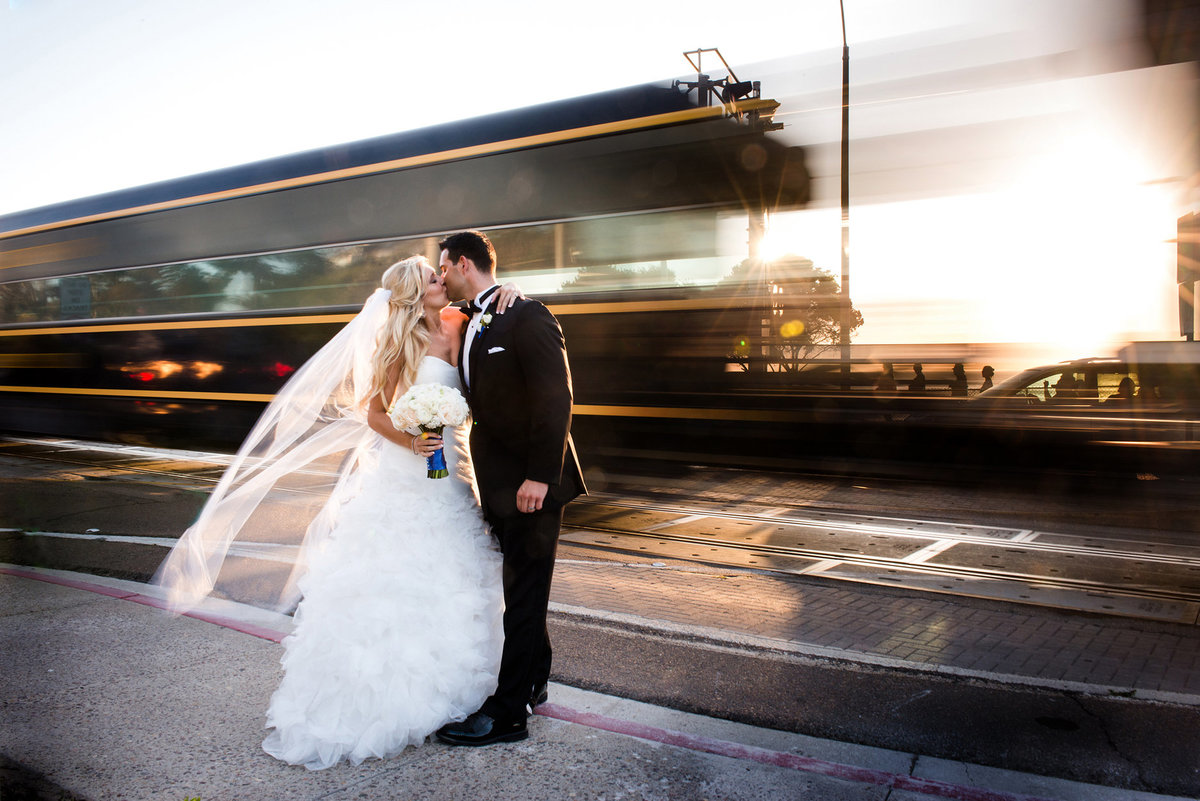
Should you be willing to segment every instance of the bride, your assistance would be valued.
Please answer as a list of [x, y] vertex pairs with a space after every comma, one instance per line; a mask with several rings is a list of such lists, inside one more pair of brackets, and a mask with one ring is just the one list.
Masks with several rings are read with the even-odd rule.
[[[465, 718], [495, 690], [502, 645], [501, 558], [475, 500], [464, 427], [442, 438], [417, 436], [395, 428], [388, 415], [389, 406], [410, 386], [435, 382], [461, 390], [457, 367], [465, 316], [449, 304], [441, 278], [423, 257], [412, 257], [391, 266], [361, 312], [288, 383], [264, 413], [200, 515], [161, 568], [155, 580], [167, 588], [172, 610], [185, 611], [211, 592], [232, 542], [285, 474], [348, 450], [334, 489], [306, 531], [297, 565], [278, 598], [282, 607], [300, 595], [293, 633], [284, 639], [284, 676], [269, 703], [264, 751], [283, 761], [319, 771], [345, 759], [356, 765], [370, 757], [386, 758], [422, 741], [445, 723]], [[451, 478], [427, 479], [425, 458], [443, 446]], [[505, 309], [520, 291], [506, 284], [497, 310]]]

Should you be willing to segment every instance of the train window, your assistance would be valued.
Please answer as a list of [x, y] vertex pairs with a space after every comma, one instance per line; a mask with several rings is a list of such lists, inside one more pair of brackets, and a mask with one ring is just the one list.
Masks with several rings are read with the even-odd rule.
[[561, 245], [561, 226], [551, 225], [536, 225], [489, 231], [488, 235], [496, 249], [500, 262], [499, 268], [502, 273], [541, 271], [555, 268], [558, 263], [557, 252]]
[[378, 283], [379, 276], [392, 262], [417, 253], [426, 253], [431, 245], [424, 239], [275, 253], [107, 271], [89, 274], [0, 284], [0, 322], [25, 323], [297, 308], [359, 304]]
[[517, 281], [533, 295], [712, 286], [725, 279], [744, 256], [745, 220], [735, 215], [723, 215], [711, 210], [685, 210], [587, 219], [555, 224], [489, 231], [500, 257], [505, 276]]
[[711, 257], [718, 254], [717, 217], [710, 212], [677, 212], [663, 214], [602, 218], [571, 223], [567, 227], [566, 236], [571, 265], [576, 267], [606, 265], [653, 263]]
[[50, 298], [58, 298], [57, 279], [13, 282], [0, 285], [0, 322], [11, 323], [26, 323], [91, 317], [90, 312], [79, 312], [80, 301], [78, 288], [72, 293], [73, 309], [71, 317], [60, 316], [61, 304], [56, 302], [53, 309], [50, 308]]
[[[357, 305], [377, 284], [379, 275], [393, 262], [419, 252], [437, 263], [437, 235], [400, 240], [218, 258], [44, 278], [0, 284], [0, 323], [21, 324], [76, 320], [223, 313]], [[530, 295], [712, 286], [728, 280], [744, 252], [745, 218], [702, 209], [647, 213], [488, 230], [499, 252], [502, 278], [518, 282]]]

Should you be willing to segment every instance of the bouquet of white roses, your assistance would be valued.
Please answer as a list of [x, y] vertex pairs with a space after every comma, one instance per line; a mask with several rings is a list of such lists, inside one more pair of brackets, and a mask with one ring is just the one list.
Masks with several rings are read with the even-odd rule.
[[[445, 426], [457, 427], [466, 421], [470, 409], [458, 389], [438, 384], [419, 384], [411, 387], [397, 401], [389, 412], [389, 416], [395, 428], [413, 433], [418, 430], [441, 435]], [[428, 478], [442, 478], [449, 476], [443, 451], [440, 449], [427, 458]]]

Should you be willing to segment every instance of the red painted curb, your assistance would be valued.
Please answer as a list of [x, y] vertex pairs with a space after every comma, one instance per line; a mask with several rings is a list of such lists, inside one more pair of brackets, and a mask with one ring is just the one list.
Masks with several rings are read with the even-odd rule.
[[77, 580], [47, 575], [25, 570], [10, 568], [0, 568], [0, 574], [36, 580], [91, 592], [110, 597], [123, 599], [137, 594], [131, 592], [114, 589], [91, 583]]
[[[138, 593], [114, 589], [94, 583], [11, 568], [0, 568], [0, 574], [36, 580], [82, 590], [109, 597], [130, 601], [162, 610], [168, 610], [165, 601]], [[182, 615], [277, 643], [284, 638], [286, 634], [264, 627], [204, 612], [192, 611]]]
[[869, 769], [685, 733], [580, 711], [547, 702], [536, 709], [539, 715], [593, 728], [696, 751], [831, 777], [846, 781], [920, 793], [925, 795], [962, 801], [1054, 801], [1045, 798], [970, 787], [907, 775]]

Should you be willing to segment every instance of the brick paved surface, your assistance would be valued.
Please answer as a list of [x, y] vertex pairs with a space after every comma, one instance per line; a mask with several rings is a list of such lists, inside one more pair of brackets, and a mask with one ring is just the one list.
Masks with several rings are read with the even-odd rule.
[[1110, 691], [1200, 704], [1200, 632], [1196, 627], [858, 585], [706, 567], [679, 562], [617, 561], [598, 559], [584, 549], [562, 548], [551, 599], [557, 610], [613, 613], [655, 624], [696, 628], [707, 636], [764, 638], [758, 644], [811, 652], [819, 656], [880, 661], [917, 669], [957, 672], [1018, 681], [1098, 685]]

